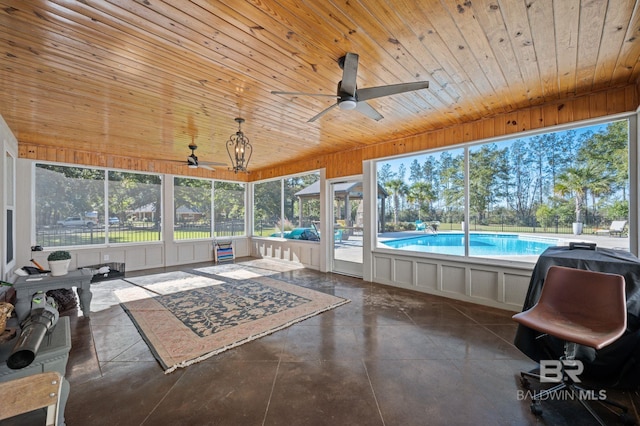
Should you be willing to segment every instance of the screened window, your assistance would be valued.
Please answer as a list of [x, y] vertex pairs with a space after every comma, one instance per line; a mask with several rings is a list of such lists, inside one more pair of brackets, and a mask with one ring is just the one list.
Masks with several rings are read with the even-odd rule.
[[36, 243], [44, 247], [73, 246], [112, 243], [122, 243], [156, 241], [161, 239], [160, 229], [161, 215], [161, 178], [156, 175], [99, 170], [79, 167], [40, 164], [36, 164], [35, 198], [36, 206]]
[[[162, 210], [161, 187], [161, 176], [136, 173], [109, 171], [108, 191], [109, 209], [109, 215], [106, 221], [109, 242], [114, 243], [147, 242], [161, 240], [161, 214]], [[114, 224], [114, 218], [119, 218], [118, 222]]]
[[174, 200], [173, 204], [174, 222], [174, 240], [180, 240], [206, 238], [210, 238], [212, 235], [211, 209], [212, 193], [212, 182], [209, 180], [197, 179], [174, 177]]
[[[320, 219], [319, 175], [319, 173], [314, 173], [305, 175], [290, 177], [283, 180], [284, 188], [284, 193], [285, 231], [295, 228], [312, 228]], [[317, 188], [317, 193], [309, 194], [301, 192], [307, 189], [314, 189]]]
[[103, 244], [106, 242], [104, 223], [105, 183], [105, 171], [78, 167], [37, 164], [35, 171], [35, 220], [36, 244], [45, 247]]
[[464, 149], [456, 149], [378, 163], [378, 183], [386, 191], [387, 197], [378, 201], [378, 225], [380, 233], [386, 233], [422, 230], [428, 226], [436, 230], [461, 231], [464, 218]]
[[[260, 236], [289, 237], [297, 239], [308, 239], [317, 240], [316, 225], [320, 219], [319, 172], [289, 177], [282, 179], [254, 184], [254, 235]], [[299, 232], [292, 233], [295, 228]]]
[[[385, 204], [379, 208], [379, 247], [420, 252], [499, 258], [533, 261], [546, 247], [566, 243], [568, 239], [595, 242], [599, 247], [630, 248], [626, 229], [621, 233], [611, 231], [612, 223], [629, 222], [629, 185], [628, 168], [629, 124], [628, 119], [586, 127], [482, 144], [385, 161], [377, 162], [377, 179], [389, 194]], [[465, 200], [465, 179], [468, 183], [469, 199]]]
[[239, 236], [246, 235], [245, 226], [245, 201], [246, 185], [241, 183], [217, 181], [214, 184], [214, 214], [215, 236]]
[[257, 183], [254, 186], [254, 229], [253, 234], [259, 236], [280, 236], [282, 232], [280, 221], [281, 213], [281, 180], [276, 180], [267, 182]]

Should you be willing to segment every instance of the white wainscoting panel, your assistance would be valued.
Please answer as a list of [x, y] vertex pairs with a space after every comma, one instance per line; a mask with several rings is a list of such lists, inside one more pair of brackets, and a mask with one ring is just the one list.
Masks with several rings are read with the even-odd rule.
[[491, 271], [474, 268], [470, 268], [470, 276], [471, 280], [470, 287], [470, 297], [486, 299], [492, 301], [499, 300], [499, 288], [502, 284], [498, 279], [500, 274], [496, 271]]
[[467, 295], [466, 286], [467, 281], [465, 277], [466, 273], [466, 269], [464, 265], [458, 265], [444, 264], [441, 266], [442, 270], [442, 291], [459, 295]]
[[251, 256], [258, 257], [279, 259], [299, 263], [311, 269], [320, 270], [320, 245], [318, 242], [267, 238], [257, 238], [253, 237], [251, 244]]
[[439, 265], [435, 263], [431, 262], [420, 261], [416, 261], [417, 270], [416, 277], [416, 286], [420, 288], [429, 289], [427, 290], [435, 291], [439, 289], [439, 279], [438, 275]]
[[516, 311], [521, 310], [528, 288], [533, 266], [525, 263], [505, 266], [491, 263], [485, 259], [453, 258], [430, 258], [383, 252], [373, 252], [373, 281], [379, 283], [476, 303]]

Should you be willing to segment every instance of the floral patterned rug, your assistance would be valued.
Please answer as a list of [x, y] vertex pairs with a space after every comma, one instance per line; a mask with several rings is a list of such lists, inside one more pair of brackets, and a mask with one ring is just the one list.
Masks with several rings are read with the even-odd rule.
[[[177, 272], [153, 275], [131, 280], [136, 286], [119, 292], [122, 306], [129, 315], [159, 362], [167, 373], [203, 360], [227, 350], [285, 328], [293, 324], [349, 302], [345, 299], [287, 283], [262, 274], [254, 274], [248, 279], [238, 279], [225, 275], [206, 276], [184, 272]], [[238, 278], [242, 276], [240, 267], [234, 274]]]

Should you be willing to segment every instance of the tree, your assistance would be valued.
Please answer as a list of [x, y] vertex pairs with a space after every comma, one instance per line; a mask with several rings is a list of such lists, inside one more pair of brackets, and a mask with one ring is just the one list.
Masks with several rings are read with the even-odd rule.
[[[319, 180], [319, 173], [312, 173], [293, 177], [284, 180], [284, 198], [285, 215], [286, 219], [297, 223], [300, 213], [300, 199], [295, 194], [301, 190], [309, 186]], [[319, 197], [318, 199], [318, 203], [314, 203], [311, 199], [309, 202], [305, 202], [305, 210], [310, 210], [312, 207], [317, 206], [317, 215], [314, 215], [319, 218]], [[299, 226], [303, 226], [303, 224], [298, 224]]]
[[589, 184], [592, 179], [591, 169], [587, 167], [570, 167], [558, 176], [554, 191], [562, 196], [573, 195], [575, 202], [575, 221], [579, 223], [582, 222], [582, 211], [585, 198], [588, 190]]
[[38, 164], [36, 170], [37, 177], [36, 182], [36, 195], [38, 207], [36, 222], [40, 225], [48, 225], [55, 224], [57, 220], [63, 219], [68, 216], [83, 215], [89, 211], [104, 212], [104, 189], [105, 171], [78, 167], [73, 167]]
[[396, 175], [399, 180], [405, 181], [406, 170], [406, 166], [402, 163], [398, 166], [398, 170]]
[[428, 204], [436, 197], [430, 183], [424, 182], [414, 182], [408, 189], [407, 196], [407, 200], [411, 203], [417, 203], [418, 219], [421, 219], [421, 211], [423, 210], [424, 204], [427, 204], [427, 212], [429, 207]]
[[607, 166], [606, 175], [610, 180], [612, 186], [610, 189], [615, 192], [617, 190], [621, 191], [623, 201], [627, 198], [626, 192], [628, 181], [628, 120], [622, 120], [608, 124], [605, 130], [590, 135], [584, 142], [578, 153], [580, 158], [589, 163], [606, 164]]
[[133, 173], [114, 171], [108, 172], [109, 186], [109, 208], [111, 212], [116, 212], [121, 214], [149, 206], [152, 212], [154, 221], [159, 222], [161, 218], [161, 176], [138, 173]]
[[[256, 184], [254, 187], [254, 216], [258, 219], [263, 219], [269, 221], [275, 221], [279, 220], [280, 216], [281, 190], [281, 180], [275, 180]], [[258, 226], [258, 221], [256, 220], [256, 226]]]
[[507, 187], [505, 193], [505, 197], [508, 205], [513, 211], [518, 220], [522, 224], [527, 224], [532, 216], [534, 208], [534, 201], [536, 197], [536, 189], [542, 186], [542, 178], [540, 174], [536, 177], [537, 170], [535, 157], [531, 155], [532, 152], [527, 144], [521, 140], [517, 140], [508, 150], [509, 161], [510, 169]]
[[506, 179], [505, 173], [507, 172], [505, 159], [506, 153], [506, 149], [498, 149], [495, 144], [481, 145], [480, 149], [470, 152], [469, 167], [469, 206], [471, 211], [476, 213], [480, 222], [484, 222], [487, 214], [492, 203], [502, 195], [504, 190], [500, 188], [499, 184]]
[[552, 208], [545, 204], [539, 206], [536, 212], [536, 219], [545, 229], [553, 225], [553, 221], [555, 216], [555, 214]]
[[391, 164], [387, 163], [386, 163], [382, 165], [382, 166], [378, 171], [377, 176], [378, 182], [383, 186], [385, 186], [387, 182], [394, 178], [397, 175], [391, 169]]
[[214, 184], [214, 202], [215, 222], [224, 221], [228, 221], [232, 219], [244, 219], [245, 211], [244, 199], [245, 193], [245, 188], [244, 184], [230, 182], [216, 181]]
[[[444, 151], [440, 157], [440, 166], [438, 179], [440, 190], [444, 204], [444, 209], [447, 214], [452, 215], [455, 213], [461, 214], [463, 209], [464, 195], [464, 156], [461, 154], [453, 155], [451, 151]], [[449, 220], [454, 220], [451, 216]]]
[[409, 181], [412, 183], [419, 182], [424, 180], [424, 172], [417, 158], [414, 158], [411, 163], [410, 166], [409, 171], [410, 169]]
[[406, 195], [407, 191], [407, 187], [405, 183], [400, 179], [395, 178], [387, 182], [385, 186], [391, 195], [393, 200], [393, 204], [394, 224], [397, 224], [398, 220], [398, 216], [400, 209], [400, 203], [402, 198]]
[[201, 215], [206, 219], [210, 219], [211, 215], [211, 200], [212, 184], [210, 180], [185, 178], [176, 177], [174, 180], [174, 201], [173, 205], [174, 213], [174, 219], [176, 222], [180, 219], [177, 212], [178, 208], [183, 207], [187, 208], [192, 211]]

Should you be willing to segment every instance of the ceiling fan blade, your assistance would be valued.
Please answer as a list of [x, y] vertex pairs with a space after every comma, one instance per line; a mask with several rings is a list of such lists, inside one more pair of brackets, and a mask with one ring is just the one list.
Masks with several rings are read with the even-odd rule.
[[365, 115], [377, 121], [382, 120], [380, 119], [384, 118], [381, 114], [365, 101], [359, 101], [356, 105], [356, 110]]
[[215, 171], [215, 169], [206, 165], [200, 164], [199, 163], [198, 168], [202, 168], [207, 169], [211, 171]]
[[359, 89], [357, 94], [357, 98], [359, 101], [363, 101], [381, 97], [428, 88], [430, 83], [427, 80], [422, 82], [405, 83], [383, 86]]
[[325, 97], [338, 98], [338, 96], [336, 95], [311, 93], [297, 92], [275, 91], [271, 91], [271, 94], [282, 95], [304, 96], [310, 96]]
[[308, 120], [308, 122], [313, 122], [317, 120], [317, 119], [321, 117], [332, 109], [339, 105], [336, 103], [327, 108], [313, 117]]
[[203, 161], [199, 161], [198, 164], [201, 166], [226, 166], [226, 163], [218, 162]]
[[347, 53], [344, 58], [343, 71], [341, 86], [341, 91], [349, 94], [355, 96], [356, 89], [357, 83], [356, 79], [357, 75], [359, 55], [352, 53]]

